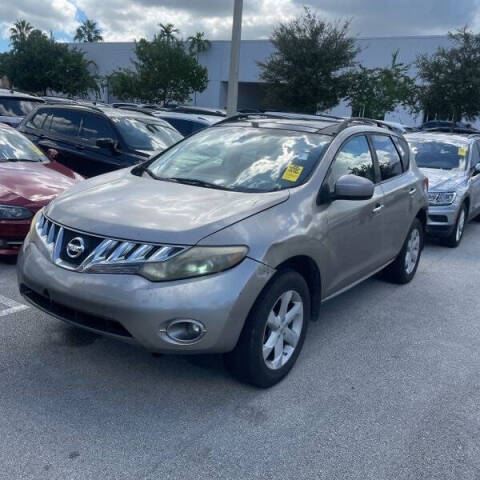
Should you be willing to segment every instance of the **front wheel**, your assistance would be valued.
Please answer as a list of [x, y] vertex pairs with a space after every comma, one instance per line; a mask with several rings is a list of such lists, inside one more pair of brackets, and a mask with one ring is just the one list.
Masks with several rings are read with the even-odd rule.
[[444, 241], [445, 245], [451, 248], [456, 248], [460, 243], [463, 237], [465, 226], [467, 222], [467, 209], [465, 204], [463, 204], [459, 212], [455, 226], [452, 232]]
[[258, 298], [247, 319], [236, 347], [231, 353], [225, 355], [225, 364], [232, 374], [241, 380], [259, 387], [267, 388], [277, 383], [286, 376], [294, 364], [302, 348], [310, 317], [310, 297], [309, 290], [304, 278], [295, 271], [289, 270], [279, 274], [266, 288]]
[[422, 224], [417, 217], [412, 224], [401, 251], [396, 258], [394, 262], [389, 265], [385, 270], [385, 275], [387, 279], [393, 283], [402, 284], [409, 283], [414, 277], [418, 267], [423, 246], [424, 229]]

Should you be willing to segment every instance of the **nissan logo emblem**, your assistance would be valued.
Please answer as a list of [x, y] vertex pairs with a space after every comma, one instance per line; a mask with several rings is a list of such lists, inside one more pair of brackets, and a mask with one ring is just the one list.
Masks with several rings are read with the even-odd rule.
[[85, 243], [82, 237], [75, 237], [67, 244], [66, 248], [66, 252], [69, 257], [73, 259], [77, 258], [83, 254], [85, 250]]

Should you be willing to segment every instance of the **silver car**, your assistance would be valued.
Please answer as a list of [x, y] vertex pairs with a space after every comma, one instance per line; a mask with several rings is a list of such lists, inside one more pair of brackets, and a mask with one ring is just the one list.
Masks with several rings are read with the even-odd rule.
[[438, 132], [418, 132], [405, 136], [411, 148], [415, 155], [417, 164], [429, 180], [429, 208], [427, 226], [427, 234], [441, 238], [444, 243], [450, 247], [457, 247], [461, 241], [465, 226], [469, 220], [477, 218], [480, 214], [480, 135]]
[[138, 343], [157, 353], [226, 353], [226, 365], [242, 380], [264, 387], [273, 385], [288, 373], [300, 353], [310, 319], [318, 318], [320, 304], [383, 269], [387, 278], [398, 283], [408, 283], [415, 274], [421, 253], [428, 206], [423, 175], [409, 158], [409, 150], [404, 138], [370, 121], [298, 118], [275, 116], [243, 115], [219, 123], [186, 139], [144, 164], [87, 180], [61, 195], [36, 217], [18, 260], [18, 279], [21, 292], [35, 306], [71, 324], [126, 341]]

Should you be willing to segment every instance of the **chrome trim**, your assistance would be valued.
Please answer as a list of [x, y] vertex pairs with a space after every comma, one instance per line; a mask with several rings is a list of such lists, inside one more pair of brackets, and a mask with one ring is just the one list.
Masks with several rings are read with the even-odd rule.
[[[176, 246], [149, 244], [106, 238], [77, 231], [57, 224], [41, 213], [38, 218], [35, 227], [36, 233], [46, 248], [53, 262], [60, 267], [78, 272], [135, 274], [144, 263], [166, 261], [191, 247], [185, 246]], [[63, 239], [65, 231], [70, 231], [92, 237], [103, 238], [99, 245], [77, 266], [59, 258], [63, 247]]]

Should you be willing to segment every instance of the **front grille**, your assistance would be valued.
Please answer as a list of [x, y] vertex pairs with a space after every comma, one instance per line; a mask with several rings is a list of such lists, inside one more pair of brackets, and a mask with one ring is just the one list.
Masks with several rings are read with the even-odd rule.
[[66, 320], [77, 325], [93, 329], [100, 332], [112, 334], [125, 337], [133, 337], [118, 321], [93, 315], [68, 307], [54, 301], [48, 296], [39, 294], [23, 284], [20, 287], [20, 292], [34, 304], [43, 310], [62, 319]]
[[45, 246], [54, 263], [63, 268], [82, 272], [99, 273], [116, 273], [133, 274], [137, 272], [141, 265], [147, 262], [158, 262], [165, 261], [182, 252], [189, 247], [150, 244], [125, 241], [88, 234], [64, 227], [52, 221], [44, 215], [40, 214], [35, 226], [37, 234]]

